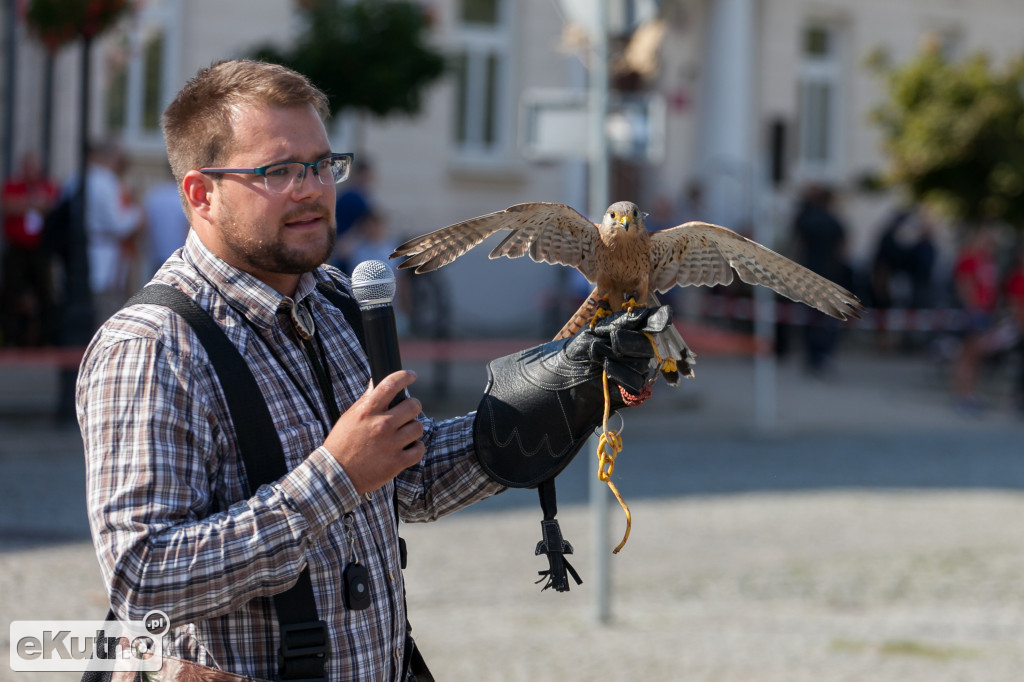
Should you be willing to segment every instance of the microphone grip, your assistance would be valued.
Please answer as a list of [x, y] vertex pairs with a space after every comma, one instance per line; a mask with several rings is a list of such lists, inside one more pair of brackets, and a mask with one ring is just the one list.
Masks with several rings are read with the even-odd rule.
[[[402, 369], [394, 310], [390, 304], [361, 309], [361, 313], [372, 379], [376, 387], [387, 376]], [[403, 390], [394, 398], [389, 407], [394, 406], [405, 399], [407, 393]]]

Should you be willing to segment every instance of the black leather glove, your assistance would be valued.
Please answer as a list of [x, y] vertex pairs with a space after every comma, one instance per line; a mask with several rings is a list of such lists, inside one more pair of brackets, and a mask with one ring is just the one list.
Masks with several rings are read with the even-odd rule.
[[533, 487], [562, 472], [602, 420], [604, 405], [602, 371], [606, 369], [610, 382], [611, 408], [617, 410], [628, 404], [617, 386], [634, 396], [643, 396], [656, 369], [651, 363], [654, 353], [651, 342], [643, 333], [661, 333], [671, 322], [671, 307], [662, 306], [612, 314], [602, 320], [594, 329], [587, 327], [571, 338], [554, 341], [495, 360], [488, 364], [489, 381], [478, 407], [474, 429], [477, 456], [485, 471], [498, 482], [511, 487]]

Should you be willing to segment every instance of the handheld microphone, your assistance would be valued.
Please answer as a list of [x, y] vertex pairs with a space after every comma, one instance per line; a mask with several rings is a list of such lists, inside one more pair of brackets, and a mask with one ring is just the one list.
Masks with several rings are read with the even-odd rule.
[[[366, 343], [366, 350], [370, 364], [372, 378], [375, 386], [390, 374], [402, 369], [394, 310], [392, 304], [396, 289], [396, 279], [391, 269], [384, 261], [370, 260], [359, 263], [354, 269], [351, 276], [351, 287], [361, 313]], [[403, 390], [391, 403], [390, 408], [405, 399], [407, 393]]]

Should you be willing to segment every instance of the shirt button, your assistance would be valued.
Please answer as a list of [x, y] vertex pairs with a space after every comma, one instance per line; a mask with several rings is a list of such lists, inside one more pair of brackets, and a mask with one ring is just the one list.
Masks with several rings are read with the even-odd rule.
[[388, 577], [389, 575], [390, 582], [394, 583], [395, 579], [393, 571], [389, 570], [388, 573]]
[[372, 501], [372, 494], [369, 492], [365, 493], [364, 492], [364, 496], [367, 501]]
[[403, 652], [402, 647], [396, 647], [395, 655], [396, 659], [400, 660], [402, 658], [402, 654]]

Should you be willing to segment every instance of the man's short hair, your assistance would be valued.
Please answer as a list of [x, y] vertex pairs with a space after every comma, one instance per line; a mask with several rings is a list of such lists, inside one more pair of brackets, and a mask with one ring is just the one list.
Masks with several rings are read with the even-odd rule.
[[233, 142], [233, 114], [241, 106], [271, 107], [291, 107], [312, 104], [322, 120], [329, 116], [327, 97], [308, 78], [289, 68], [275, 64], [247, 59], [218, 61], [199, 71], [182, 89], [163, 113], [162, 126], [170, 167], [179, 187], [185, 174], [192, 169], [222, 165], [222, 160], [231, 155]]

